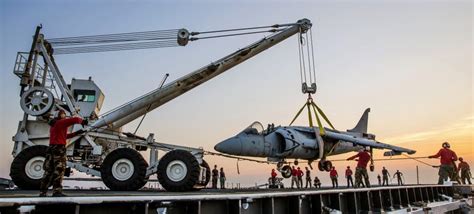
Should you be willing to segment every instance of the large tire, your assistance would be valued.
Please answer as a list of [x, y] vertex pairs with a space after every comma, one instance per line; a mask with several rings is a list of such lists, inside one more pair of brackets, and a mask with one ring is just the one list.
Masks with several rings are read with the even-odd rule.
[[211, 170], [208, 164], [205, 160], [202, 160], [201, 168], [202, 167], [206, 169], [205, 179], [203, 184], [201, 184], [205, 187], [207, 186], [210, 180], [211, 176]]
[[193, 190], [193, 188], [198, 182], [200, 174], [200, 168], [199, 163], [193, 155], [187, 151], [181, 150], [172, 150], [163, 156], [159, 162], [157, 174], [158, 174], [158, 179], [161, 185], [168, 191], [178, 192], [189, 191]]
[[141, 188], [147, 183], [148, 179], [146, 175], [148, 164], [144, 159], [140, 153], [135, 150], [128, 148], [120, 148], [113, 151], [107, 155], [101, 166], [101, 177], [104, 183], [108, 188], [112, 190], [123, 191], [133, 191], [137, 190]]
[[15, 184], [17, 186], [21, 189], [28, 190], [37, 190], [39, 189], [44, 172], [43, 169], [43, 165], [45, 158], [47, 152], [48, 146], [38, 145], [29, 147], [21, 151], [14, 159], [11, 165], [10, 172], [10, 176]]

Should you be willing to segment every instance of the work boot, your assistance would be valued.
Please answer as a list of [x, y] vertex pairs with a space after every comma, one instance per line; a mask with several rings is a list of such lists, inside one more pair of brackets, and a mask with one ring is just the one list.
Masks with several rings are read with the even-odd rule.
[[41, 192], [39, 195], [39, 197], [47, 197], [47, 193], [45, 192]]
[[65, 197], [68, 195], [66, 195], [61, 192], [56, 192], [52, 194], [52, 197]]

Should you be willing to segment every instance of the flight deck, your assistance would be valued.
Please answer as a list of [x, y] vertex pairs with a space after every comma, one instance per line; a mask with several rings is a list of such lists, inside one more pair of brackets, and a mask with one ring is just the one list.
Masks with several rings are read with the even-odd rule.
[[37, 197], [38, 191], [14, 190], [6, 190], [0, 191], [0, 213], [101, 213], [207, 213], [266, 213], [270, 214], [289, 213], [424, 213], [442, 213], [452, 211], [472, 210], [472, 197], [474, 186], [462, 185], [451, 186], [435, 185], [410, 185], [408, 186], [397, 186], [350, 189], [332, 189], [328, 188], [316, 189], [218, 189], [203, 189], [199, 191], [185, 192], [171, 192], [155, 190], [127, 191], [87, 190], [66, 190], [67, 197]]

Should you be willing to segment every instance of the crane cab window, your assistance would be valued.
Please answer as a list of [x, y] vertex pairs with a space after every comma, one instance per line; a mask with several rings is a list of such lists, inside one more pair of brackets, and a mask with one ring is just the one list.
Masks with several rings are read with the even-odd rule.
[[96, 99], [95, 92], [94, 90], [75, 90], [74, 92], [75, 100], [78, 102], [95, 102]]

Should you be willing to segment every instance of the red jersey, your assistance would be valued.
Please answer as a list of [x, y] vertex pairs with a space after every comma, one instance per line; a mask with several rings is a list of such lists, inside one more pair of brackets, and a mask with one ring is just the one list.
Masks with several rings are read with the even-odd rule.
[[292, 176], [297, 176], [298, 174], [298, 170], [296, 169], [292, 169], [292, 174], [291, 172]]
[[73, 137], [73, 135], [71, 134], [67, 134], [68, 128], [69, 126], [82, 123], [82, 119], [78, 117], [74, 117], [70, 118], [62, 119], [56, 121], [51, 127], [50, 130], [50, 145], [65, 145], [66, 143], [66, 139]]
[[451, 150], [447, 148], [443, 148], [439, 150], [439, 152], [435, 155], [429, 157], [434, 158], [442, 157], [440, 159], [440, 163], [443, 165], [449, 165], [454, 163], [452, 162], [457, 160], [457, 156], [454, 151]]
[[301, 169], [297, 169], [297, 175], [298, 177], [302, 177], [304, 174], [302, 170]]
[[353, 157], [348, 158], [348, 160], [352, 160], [356, 158], [358, 158], [358, 160], [357, 167], [362, 168], [366, 168], [368, 163], [369, 162], [371, 157], [369, 153], [365, 151], [361, 151], [363, 152], [359, 152], [357, 155], [351, 156]]
[[330, 177], [337, 177], [338, 175], [337, 171], [334, 169], [333, 168], [330, 172]]
[[277, 173], [274, 171], [271, 172], [271, 177], [274, 178], [277, 176]]
[[346, 169], [345, 174], [345, 176], [352, 176], [353, 173], [351, 169]]

